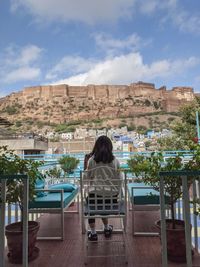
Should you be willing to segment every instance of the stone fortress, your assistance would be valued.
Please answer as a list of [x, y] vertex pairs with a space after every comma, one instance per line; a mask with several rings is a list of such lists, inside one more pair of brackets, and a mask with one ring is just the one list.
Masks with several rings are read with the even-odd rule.
[[[167, 90], [165, 86], [156, 89], [154, 84], [150, 83], [138, 82], [127, 85], [92, 85], [82, 86], [54, 85], [27, 87], [20, 91], [0, 99], [0, 110], [5, 110], [5, 106], [11, 106], [17, 104], [22, 106], [24, 115], [29, 115], [33, 118], [40, 120], [48, 119], [52, 122], [58, 122], [60, 123], [79, 119], [90, 120], [92, 115], [94, 118], [102, 118], [124, 116], [134, 116], [134, 114], [158, 111], [173, 112], [177, 112], [180, 106], [185, 103], [190, 102], [194, 99], [195, 95], [192, 87], [174, 87], [170, 90]], [[18, 118], [22, 119], [23, 115], [18, 114]], [[48, 114], [47, 110], [51, 108], [53, 110]], [[46, 109], [46, 116], [42, 115]], [[30, 109], [30, 103], [32, 103], [32, 109]]]
[[149, 97], [157, 99], [161, 98], [164, 99], [173, 99], [190, 101], [194, 99], [194, 95], [193, 88], [189, 87], [175, 87], [170, 90], [166, 90], [166, 87], [164, 86], [158, 89], [156, 89], [154, 84], [150, 83], [139, 82], [137, 83], [133, 83], [129, 85], [98, 85], [76, 86], [69, 86], [64, 84], [60, 85], [37, 86], [24, 88], [21, 92], [11, 94], [9, 98], [21, 98], [25, 101], [33, 101], [33, 99], [41, 99], [44, 101], [55, 99], [59, 100], [59, 98], [87, 98], [95, 100], [103, 99], [107, 99], [111, 101], [115, 101], [118, 99], [123, 99], [129, 96], [134, 97]]

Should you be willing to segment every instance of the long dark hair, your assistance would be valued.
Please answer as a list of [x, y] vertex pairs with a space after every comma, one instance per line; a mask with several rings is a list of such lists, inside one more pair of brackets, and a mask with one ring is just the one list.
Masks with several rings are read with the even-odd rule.
[[92, 154], [96, 163], [102, 162], [105, 163], [111, 163], [113, 161], [114, 157], [113, 153], [112, 152], [113, 148], [111, 140], [106, 136], [103, 135], [99, 137], [98, 138], [95, 143], [94, 147], [91, 154]]

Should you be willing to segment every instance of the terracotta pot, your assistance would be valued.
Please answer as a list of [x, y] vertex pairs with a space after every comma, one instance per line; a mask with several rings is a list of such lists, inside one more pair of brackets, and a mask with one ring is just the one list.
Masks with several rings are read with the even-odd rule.
[[[11, 263], [22, 263], [22, 256], [23, 250], [22, 245], [23, 241], [22, 230], [22, 222], [16, 222], [18, 223], [13, 223], [6, 226], [5, 232], [6, 238], [7, 236], [8, 254], [8, 258]], [[28, 224], [28, 261], [32, 261], [33, 260], [39, 256], [39, 250], [40, 249], [35, 246], [36, 243], [37, 233], [39, 229], [39, 223], [35, 221], [29, 221]]]
[[[167, 251], [168, 259], [175, 262], [186, 262], [186, 252], [185, 233], [185, 225], [184, 221], [180, 220], [175, 220], [176, 229], [173, 229], [172, 226], [172, 220], [170, 219], [166, 219], [166, 223], [167, 233], [166, 232], [167, 240]], [[157, 221], [156, 224], [157, 228], [159, 229], [159, 233], [161, 233], [161, 221]]]

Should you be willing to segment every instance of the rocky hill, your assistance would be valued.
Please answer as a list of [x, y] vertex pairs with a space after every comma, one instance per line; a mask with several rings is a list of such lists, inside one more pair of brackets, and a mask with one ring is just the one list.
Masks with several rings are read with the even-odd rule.
[[[3, 98], [0, 98], [0, 108], [1, 116], [14, 123], [18, 129], [26, 125], [27, 127], [37, 124], [37, 128], [41, 128], [45, 126], [54, 126], [60, 124], [74, 125], [83, 124], [88, 124], [101, 122], [105, 120], [110, 124], [117, 119], [118, 123], [130, 124], [134, 119], [139, 118], [139, 122], [143, 116], [162, 115], [170, 114], [176, 116], [180, 105], [190, 102], [194, 99], [195, 95], [192, 87], [175, 87], [168, 91], [164, 86], [160, 88], [156, 89], [154, 84], [139, 82], [128, 85], [99, 85], [77, 86], [60, 85], [42, 86], [28, 87], [19, 92], [11, 94]], [[148, 126], [150, 126], [148, 121]]]

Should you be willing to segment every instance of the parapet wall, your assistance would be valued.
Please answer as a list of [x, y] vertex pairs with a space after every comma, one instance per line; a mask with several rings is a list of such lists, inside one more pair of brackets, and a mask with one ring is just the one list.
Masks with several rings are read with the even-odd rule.
[[117, 99], [122, 99], [128, 97], [146, 97], [150, 96], [152, 98], [165, 98], [169, 99], [173, 98], [187, 100], [185, 101], [190, 101], [194, 99], [194, 95], [193, 88], [189, 87], [175, 87], [171, 90], [167, 90], [164, 86], [158, 89], [156, 89], [154, 84], [148, 83], [139, 82], [137, 83], [133, 83], [129, 85], [95, 85], [79, 86], [57, 85], [40, 86], [28, 87], [24, 88], [21, 94], [24, 101], [32, 101], [37, 98], [44, 100], [51, 100], [55, 98], [89, 98], [95, 100], [105, 99], [104, 98], [114, 101]]

